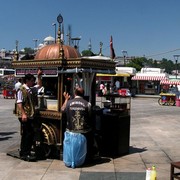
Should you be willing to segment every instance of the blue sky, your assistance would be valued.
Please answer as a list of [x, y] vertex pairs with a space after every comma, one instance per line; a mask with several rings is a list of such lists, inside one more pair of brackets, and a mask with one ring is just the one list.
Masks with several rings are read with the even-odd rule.
[[[113, 0], [109, 1], [103, 0], [67, 0], [28, 0], [2, 0], [0, 8], [0, 49], [4, 48], [10, 50], [15, 49], [15, 41], [19, 40], [19, 49], [26, 47], [30, 47], [34, 48], [35, 44], [33, 39], [39, 39], [39, 43], [41, 43], [45, 37], [50, 36], [48, 35], [54, 36], [54, 28], [52, 24], [60, 13], [63, 16], [65, 33], [67, 33], [68, 25], [71, 25], [72, 31], [72, 37], [82, 37], [79, 44], [80, 48], [80, 51], [87, 49], [90, 38], [92, 45], [92, 50], [95, 54], [99, 52], [99, 46], [100, 42], [103, 42], [103, 54], [110, 57], [110, 51], [109, 44], [111, 34], [113, 39], [113, 45], [115, 50], [116, 56], [122, 56], [122, 50], [126, 50], [128, 52], [128, 56], [145, 56], [149, 58], [160, 59], [165, 58], [174, 60], [173, 55], [180, 54], [180, 41], [180, 0]], [[151, 56], [155, 54], [157, 56]]]

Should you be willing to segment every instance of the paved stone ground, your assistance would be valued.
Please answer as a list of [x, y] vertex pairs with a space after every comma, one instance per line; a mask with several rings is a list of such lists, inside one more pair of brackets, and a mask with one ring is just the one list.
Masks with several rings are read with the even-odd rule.
[[17, 119], [13, 113], [14, 101], [16, 100], [12, 99], [4, 99], [0, 94], [0, 143], [0, 152], [4, 152], [5, 153], [8, 147], [11, 146], [12, 146], [17, 143], [19, 136], [19, 123]]
[[139, 180], [145, 180], [145, 171], [147, 167], [150, 167], [155, 164], [157, 168], [157, 180], [168, 180], [170, 175], [170, 161], [180, 161], [180, 117], [180, 107], [172, 106], [160, 106], [157, 102], [157, 98], [136, 98], [132, 99], [131, 110], [130, 148], [130, 154], [114, 159], [105, 158], [101, 163], [96, 163], [80, 168], [73, 169], [65, 167], [62, 161], [49, 159], [36, 162], [26, 162], [6, 155], [8, 149], [19, 143], [19, 123], [16, 117], [11, 113], [14, 105], [14, 99], [3, 99], [1, 95], [0, 100], [0, 179], [7, 180], [11, 180], [15, 179], [22, 180], [26, 179], [41, 180], [52, 180], [56, 179], [66, 180], [101, 179], [116, 180], [114, 179]]

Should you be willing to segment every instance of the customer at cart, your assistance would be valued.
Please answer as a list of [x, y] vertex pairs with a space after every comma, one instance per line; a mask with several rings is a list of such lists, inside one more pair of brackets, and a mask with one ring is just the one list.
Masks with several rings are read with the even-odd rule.
[[61, 109], [62, 111], [66, 113], [67, 122], [66, 127], [66, 131], [76, 133], [80, 133], [86, 137], [87, 143], [87, 149], [86, 162], [88, 162], [92, 160], [93, 144], [93, 134], [92, 130], [91, 111], [91, 104], [83, 98], [84, 96], [84, 89], [82, 88], [76, 88], [74, 93], [75, 97], [72, 99], [70, 99], [70, 95], [68, 93], [64, 92], [63, 96], [64, 94], [65, 101]]
[[17, 82], [15, 84], [15, 90], [18, 91], [18, 90], [22, 84], [22, 78], [19, 78]]
[[17, 106], [17, 112], [21, 126], [21, 136], [20, 153], [20, 157], [22, 160], [29, 161], [36, 161], [36, 157], [31, 154], [32, 144], [33, 146], [35, 131], [35, 127], [37, 130], [37, 126], [35, 126], [35, 121], [34, 117], [35, 113], [35, 107], [37, 104], [37, 95], [38, 89], [42, 86], [42, 82], [41, 77], [42, 71], [39, 69], [37, 73], [37, 85], [35, 85], [35, 77], [31, 74], [26, 74], [24, 78], [24, 83], [19, 89], [17, 92], [17, 102], [16, 100]]
[[117, 79], [115, 82], [115, 89], [117, 92], [120, 88], [120, 81]]

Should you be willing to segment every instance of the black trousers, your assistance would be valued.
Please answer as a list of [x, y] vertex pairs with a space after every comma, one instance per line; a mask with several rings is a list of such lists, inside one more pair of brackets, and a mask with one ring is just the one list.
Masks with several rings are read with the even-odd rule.
[[27, 121], [26, 122], [22, 122], [22, 120], [20, 117], [19, 119], [21, 126], [21, 135], [20, 152], [20, 156], [29, 155], [31, 153], [32, 147], [35, 143], [35, 141], [41, 141], [41, 131], [40, 133], [41, 125], [34, 119], [27, 119]]

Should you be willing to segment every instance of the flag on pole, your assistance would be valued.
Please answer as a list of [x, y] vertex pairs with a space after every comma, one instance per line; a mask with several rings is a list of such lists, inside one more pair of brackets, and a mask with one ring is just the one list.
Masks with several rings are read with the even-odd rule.
[[113, 39], [111, 35], [110, 42], [110, 47], [111, 59], [114, 59], [115, 57], [115, 52], [113, 46]]

